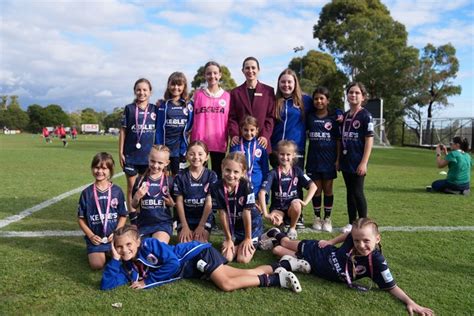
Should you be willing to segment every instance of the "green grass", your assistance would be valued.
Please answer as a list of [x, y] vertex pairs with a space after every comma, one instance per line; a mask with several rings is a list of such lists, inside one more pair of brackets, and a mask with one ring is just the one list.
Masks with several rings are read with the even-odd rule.
[[[145, 291], [134, 291], [125, 287], [105, 292], [98, 290], [101, 273], [91, 271], [88, 267], [84, 240], [80, 237], [45, 237], [41, 238], [0, 238], [0, 270], [2, 274], [0, 281], [0, 315], [33, 314], [107, 314], [115, 313], [153, 314], [273, 314], [400, 315], [406, 314], [404, 306], [388, 294], [375, 288], [368, 293], [360, 293], [349, 289], [342, 284], [331, 283], [312, 276], [299, 275], [304, 292], [297, 294], [279, 289], [262, 289], [258, 288], [222, 293], [211, 283], [198, 280], [187, 280]], [[437, 314], [459, 315], [472, 313], [474, 309], [472, 261], [474, 254], [472, 243], [474, 232], [383, 232], [382, 237], [383, 250], [398, 285], [420, 304], [431, 307]], [[381, 226], [473, 226], [473, 196], [467, 197], [425, 193], [424, 187], [440, 177], [432, 151], [404, 148], [374, 149], [366, 182], [366, 192], [369, 208], [369, 215], [377, 220]], [[45, 144], [38, 135], [0, 135], [0, 158], [2, 186], [0, 193], [0, 219], [16, 214], [29, 207], [92, 181], [89, 162], [97, 151], [109, 151], [117, 158], [117, 139], [111, 137], [81, 136], [64, 149], [57, 140], [52, 144]], [[77, 230], [76, 209], [79, 194], [75, 194], [1, 230], [9, 231]], [[335, 182], [334, 226], [346, 225], [345, 190], [341, 175]], [[271, 253], [259, 251], [248, 267], [269, 263], [275, 260]], [[299, 238], [329, 239], [333, 234], [304, 233]], [[311, 209], [306, 207], [305, 214], [307, 225], [312, 221]], [[125, 189], [125, 178], [120, 176], [114, 182]], [[124, 306], [117, 310], [110, 305], [120, 301]], [[214, 236], [212, 240], [217, 247], [222, 237]]]

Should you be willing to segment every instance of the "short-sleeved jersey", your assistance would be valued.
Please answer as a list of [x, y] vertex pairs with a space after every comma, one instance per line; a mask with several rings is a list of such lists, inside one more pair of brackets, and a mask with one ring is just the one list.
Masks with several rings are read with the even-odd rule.
[[356, 173], [357, 168], [361, 161], [364, 153], [365, 141], [366, 143], [365, 137], [374, 137], [374, 126], [372, 117], [369, 111], [362, 107], [355, 115], [351, 116], [348, 110], [344, 115], [344, 120], [341, 127], [342, 144], [342, 154], [340, 158], [340, 169], [345, 172], [352, 173]]
[[[201, 219], [204, 209], [206, 197], [210, 194], [210, 186], [217, 181], [217, 175], [211, 170], [204, 168], [202, 173], [198, 179], [196, 179], [190, 174], [189, 167], [179, 172], [174, 181], [173, 188], [174, 196], [182, 196], [183, 198], [184, 210], [186, 219], [189, 225], [198, 225]], [[207, 219], [208, 224], [212, 222], [212, 212]]]
[[[355, 277], [353, 274], [353, 267], [350, 253], [354, 246], [352, 235], [350, 233], [339, 248], [332, 246], [328, 246], [324, 248], [319, 248], [318, 241], [302, 241], [303, 245], [299, 253], [299, 255], [309, 262], [311, 266], [312, 273], [327, 280], [346, 282], [345, 272], [346, 270], [346, 265], [352, 281], [366, 277], [370, 278], [382, 289], [390, 289], [394, 287], [396, 283], [390, 271], [386, 260], [380, 251], [376, 249], [372, 253], [367, 256], [354, 256]], [[372, 268], [369, 263], [369, 256], [371, 256]]]
[[[125, 130], [124, 148], [123, 148], [126, 161], [127, 164], [136, 165], [148, 165], [148, 155], [154, 142], [156, 123], [156, 116], [157, 118], [156, 107], [154, 104], [149, 103], [146, 109], [141, 109], [134, 103], [132, 104], [126, 105], [122, 117], [121, 125]], [[137, 148], [137, 143], [140, 143], [140, 148]], [[138, 117], [136, 117], [137, 109], [138, 107]], [[145, 116], [146, 112], [146, 119], [144, 122]]]
[[306, 170], [307, 174], [325, 172], [331, 172], [335, 171], [335, 164], [337, 157], [337, 142], [340, 138], [340, 132], [338, 123], [335, 116], [330, 115], [323, 117], [318, 117], [313, 111], [307, 115], [307, 124], [309, 143], [306, 166]]
[[193, 127], [191, 133], [191, 141], [199, 140], [205, 142], [210, 152], [220, 152], [225, 153], [227, 149], [228, 129], [228, 120], [230, 105], [230, 93], [222, 90], [216, 95], [211, 96], [203, 89], [197, 89], [194, 95], [194, 118]]
[[255, 138], [250, 141], [245, 140], [241, 136], [240, 143], [231, 147], [229, 152], [241, 152], [245, 154], [247, 165], [247, 169], [252, 172], [249, 172], [248, 177], [251, 181], [251, 182], [255, 196], [257, 196], [263, 182], [266, 178], [269, 171], [268, 158], [267, 152], [265, 148], [258, 144], [258, 140]]
[[232, 232], [233, 228], [234, 237], [239, 240], [242, 240], [245, 233], [244, 223], [242, 215], [244, 210], [248, 209], [251, 211], [252, 223], [252, 237], [262, 230], [262, 221], [260, 212], [256, 209], [255, 202], [255, 196], [251, 187], [248, 181], [244, 179], [240, 180], [237, 192], [234, 194], [228, 194], [228, 201], [229, 209], [227, 206], [225, 196], [223, 179], [219, 180], [211, 186], [211, 193], [213, 208], [213, 210], [220, 210], [226, 212], [228, 219], [230, 222], [229, 226]]
[[190, 130], [192, 126], [193, 114], [193, 103], [190, 101], [186, 102], [184, 99], [180, 99], [178, 104], [173, 103], [172, 100], [160, 101], [160, 105], [158, 109], [158, 118], [156, 130], [156, 136], [155, 143], [157, 144], [166, 145], [170, 150], [170, 157], [174, 157], [185, 156], [188, 144], [188, 139], [187, 134]]
[[117, 227], [119, 216], [128, 216], [124, 195], [120, 187], [116, 185], [112, 184], [111, 188], [111, 197], [109, 213], [107, 217], [107, 229], [104, 235], [104, 226], [102, 222], [104, 219], [106, 213], [108, 201], [108, 190], [102, 191], [97, 189], [97, 194], [102, 215], [102, 221], [101, 216], [97, 208], [94, 193], [94, 185], [92, 184], [82, 191], [78, 205], [78, 217], [84, 219], [89, 227], [95, 235], [102, 237], [108, 237]]
[[279, 168], [271, 170], [268, 175], [267, 178], [262, 185], [261, 190], [265, 190], [268, 195], [271, 192], [271, 203], [270, 210], [280, 210], [284, 211], [288, 209], [292, 200], [298, 198], [298, 189], [303, 187], [308, 189], [310, 184], [313, 182], [298, 166], [293, 166], [290, 173], [287, 174], [281, 173], [281, 179], [279, 173]]
[[448, 182], [453, 183], [457, 185], [463, 185], [470, 182], [470, 172], [472, 165], [472, 160], [470, 154], [458, 150], [454, 150], [446, 155], [445, 160], [447, 160], [449, 169], [448, 171], [447, 180]]
[[[172, 213], [170, 208], [165, 205], [164, 197], [171, 194], [173, 183], [173, 177], [161, 175], [163, 176], [155, 180], [147, 176], [141, 177], [137, 177], [132, 192], [133, 197], [143, 182], [146, 182], [148, 187], [148, 191], [140, 201], [138, 217], [136, 223], [141, 231], [143, 227], [154, 226], [160, 223], [168, 222], [172, 222]], [[164, 178], [162, 183], [162, 177]]]

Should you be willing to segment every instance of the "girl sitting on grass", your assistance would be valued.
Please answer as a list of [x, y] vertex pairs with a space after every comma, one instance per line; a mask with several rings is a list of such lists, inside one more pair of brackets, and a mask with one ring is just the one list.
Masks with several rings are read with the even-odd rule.
[[[273, 249], [273, 253], [281, 257], [279, 262], [272, 265], [273, 269], [284, 268], [289, 271], [295, 271], [312, 274], [330, 281], [343, 282], [350, 288], [366, 292], [368, 289], [352, 282], [367, 276], [382, 289], [387, 291], [405, 304], [410, 316], [414, 313], [421, 315], [434, 315], [433, 310], [419, 305], [408, 296], [402, 289], [398, 287], [388, 267], [387, 262], [381, 252], [380, 235], [377, 224], [369, 218], [360, 218], [353, 223], [351, 232], [344, 233], [330, 240], [311, 240], [293, 241], [275, 227], [262, 235], [262, 242], [271, 246], [276, 245]], [[339, 248], [334, 245], [342, 243]]]

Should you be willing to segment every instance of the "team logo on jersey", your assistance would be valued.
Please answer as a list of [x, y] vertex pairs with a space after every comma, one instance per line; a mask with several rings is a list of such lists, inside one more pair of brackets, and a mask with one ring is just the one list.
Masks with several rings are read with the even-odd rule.
[[355, 267], [355, 271], [357, 275], [363, 275], [367, 271], [365, 266], [359, 265], [358, 265]]
[[331, 130], [332, 128], [332, 123], [330, 122], [326, 122], [324, 125], [325, 129], [327, 130]]
[[118, 200], [117, 198], [113, 198], [111, 201], [111, 207], [113, 208], [117, 208], [118, 204]]
[[355, 120], [352, 122], [352, 126], [356, 129], [357, 129], [359, 128], [361, 124], [359, 120]]
[[152, 120], [156, 120], [156, 115], [153, 111], [150, 115], [150, 116]]
[[243, 206], [244, 204], [244, 197], [243, 196], [239, 198], [238, 201], [239, 205]]
[[251, 204], [255, 203], [255, 195], [253, 192], [248, 195], [247, 196], [247, 204]]
[[374, 132], [374, 124], [371, 122], [369, 123], [368, 124], [367, 130], [372, 132], [373, 130]]
[[147, 255], [146, 260], [154, 265], [158, 264], [158, 258], [157, 258], [152, 254], [151, 253]]
[[188, 111], [191, 112], [193, 111], [193, 105], [192, 104], [188, 104], [187, 107]]
[[225, 107], [227, 103], [225, 99], [220, 99], [218, 102], [221, 107]]
[[168, 195], [169, 191], [169, 190], [168, 186], [163, 186], [162, 191], [163, 195]]
[[293, 180], [293, 184], [295, 187], [298, 183], [298, 179], [296, 176]]
[[188, 113], [188, 110], [185, 106], [183, 109], [184, 116], [185, 114], [187, 117]]
[[209, 183], [206, 183], [204, 187], [204, 192], [207, 193], [209, 188]]
[[388, 283], [393, 281], [393, 276], [391, 274], [390, 270], [388, 269], [383, 271], [382, 270], [381, 274], [385, 282]]
[[255, 155], [258, 159], [259, 158], [262, 156], [262, 150], [258, 148], [255, 150]]

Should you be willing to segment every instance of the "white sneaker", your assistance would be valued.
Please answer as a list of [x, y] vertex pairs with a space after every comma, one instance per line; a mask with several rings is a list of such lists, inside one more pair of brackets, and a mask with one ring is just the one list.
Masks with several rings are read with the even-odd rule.
[[328, 232], [332, 232], [332, 225], [331, 220], [332, 219], [328, 218], [324, 220], [323, 219], [322, 229], [323, 231]]
[[341, 228], [341, 232], [343, 233], [347, 233], [351, 232], [352, 228], [352, 225], [350, 224], [349, 224], [345, 225], [345, 226]]
[[286, 270], [282, 267], [280, 267], [276, 269], [274, 273], [278, 274], [279, 276], [280, 281], [280, 285], [282, 288], [286, 288], [290, 289], [295, 292], [298, 293], [302, 291], [302, 288], [298, 279], [295, 274]]
[[320, 217], [315, 217], [312, 228], [315, 230], [320, 231], [322, 228], [322, 221]]
[[280, 231], [278, 228], [274, 227], [273, 227], [263, 234], [260, 237], [259, 245], [262, 250], [269, 250], [273, 249], [273, 241], [276, 239], [271, 237], [268, 236], [269, 232], [274, 231], [276, 231], [276, 233], [280, 233]]
[[296, 258], [290, 255], [283, 255], [285, 256], [281, 257], [280, 262], [286, 260], [288, 261], [291, 267], [291, 271], [294, 272], [301, 272], [307, 274], [311, 273], [311, 267], [309, 263], [305, 260]]
[[298, 234], [296, 230], [297, 229], [289, 228], [288, 232], [287, 233], [288, 238], [291, 240], [296, 240], [298, 236]]

